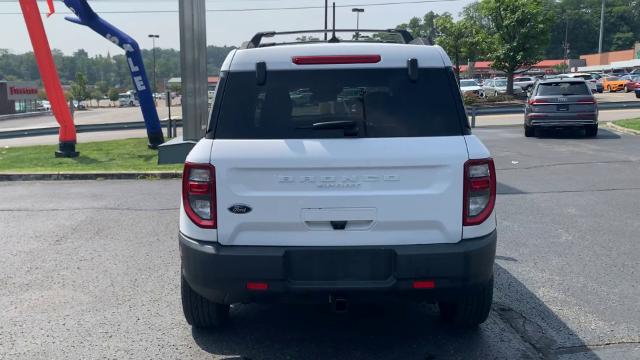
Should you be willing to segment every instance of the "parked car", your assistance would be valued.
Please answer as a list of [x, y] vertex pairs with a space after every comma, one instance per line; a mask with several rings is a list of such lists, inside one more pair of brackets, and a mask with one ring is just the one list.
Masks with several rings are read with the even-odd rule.
[[537, 79], [534, 77], [521, 76], [514, 78], [514, 85], [516, 85], [523, 89], [523, 91], [527, 92], [528, 91], [532, 88], [535, 83]]
[[572, 74], [567, 74], [567, 77], [572, 78], [580, 78], [585, 80], [590, 89], [593, 93], [598, 92], [598, 88], [597, 83], [598, 83], [597, 78], [595, 78], [592, 74], [586, 73], [570, 73]]
[[130, 107], [139, 106], [139, 101], [137, 98], [136, 93], [132, 91], [127, 91], [129, 92], [119, 94], [119, 96], [118, 103], [120, 107]]
[[[350, 43], [281, 44], [261, 47], [260, 33], [251, 40], [252, 48], [232, 49], [221, 67], [225, 78], [217, 92], [206, 135], [189, 152], [184, 168], [179, 227], [182, 305], [187, 322], [195, 327], [218, 327], [228, 319], [230, 304], [262, 302], [314, 302], [331, 304], [335, 310], [345, 311], [349, 302], [382, 301], [394, 298], [436, 302], [443, 318], [463, 326], [475, 326], [486, 320], [492, 303], [493, 269], [496, 245], [495, 218], [496, 177], [494, 163], [487, 148], [471, 132], [449, 58], [440, 47], [379, 43]], [[362, 89], [357, 108], [347, 110], [337, 97], [347, 89]], [[294, 103], [290, 95], [300, 90], [311, 92], [314, 104]]]
[[37, 110], [44, 111], [51, 111], [51, 105], [49, 101], [47, 100], [42, 100], [37, 103]]
[[536, 129], [541, 128], [583, 127], [587, 137], [597, 137], [598, 127], [598, 111], [597, 102], [584, 79], [566, 78], [564, 79], [553, 79], [540, 81], [534, 89], [525, 107], [524, 126], [525, 137], [535, 136]]
[[471, 79], [461, 79], [460, 82], [460, 90], [463, 95], [467, 93], [470, 93], [475, 95], [480, 96], [482, 91], [482, 88], [475, 80]]
[[606, 76], [602, 78], [602, 82], [603, 88], [606, 91], [611, 92], [615, 92], [619, 91], [624, 90], [625, 84], [625, 80], [623, 80], [619, 77], [615, 76]]
[[625, 84], [625, 92], [631, 92], [640, 89], [640, 74], [636, 75], [630, 75], [626, 83]]
[[611, 71], [611, 75], [616, 76], [623, 76], [628, 74], [629, 73], [625, 70], [627, 69], [612, 69]]
[[[490, 79], [486, 80], [482, 88], [482, 94], [487, 97], [494, 96], [503, 95], [507, 93], [507, 79]], [[513, 88], [514, 95], [519, 95], [524, 93], [523, 89], [515, 84]]]

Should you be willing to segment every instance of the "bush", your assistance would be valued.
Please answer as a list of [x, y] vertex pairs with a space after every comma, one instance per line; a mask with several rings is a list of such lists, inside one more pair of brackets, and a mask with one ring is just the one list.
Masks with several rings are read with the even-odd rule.
[[465, 105], [471, 105], [477, 103], [480, 99], [480, 97], [476, 94], [470, 92], [466, 92], [463, 96], [463, 100]]

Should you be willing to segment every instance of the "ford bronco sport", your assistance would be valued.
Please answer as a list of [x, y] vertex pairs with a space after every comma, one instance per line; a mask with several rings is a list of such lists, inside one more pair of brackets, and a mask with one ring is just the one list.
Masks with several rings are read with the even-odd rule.
[[475, 326], [485, 321], [491, 308], [493, 289], [493, 268], [497, 238], [495, 212], [496, 178], [493, 160], [484, 145], [471, 133], [450, 60], [441, 47], [411, 44], [408, 32], [387, 29], [387, 35], [399, 35], [400, 43], [364, 41], [341, 41], [334, 36], [328, 41], [279, 44], [264, 44], [260, 41], [277, 33], [259, 33], [246, 45], [230, 53], [223, 64], [206, 135], [188, 154], [184, 168], [179, 238], [182, 267], [182, 305], [187, 322], [195, 327], [217, 327], [227, 321], [230, 304], [258, 302], [325, 302], [345, 311], [348, 302], [379, 301], [398, 298], [437, 303], [442, 318], [463, 326]]

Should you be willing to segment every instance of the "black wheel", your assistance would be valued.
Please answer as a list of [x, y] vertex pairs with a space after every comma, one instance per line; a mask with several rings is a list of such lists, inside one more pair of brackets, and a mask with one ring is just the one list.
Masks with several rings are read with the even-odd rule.
[[585, 127], [585, 135], [588, 137], [596, 137], [598, 132], [598, 125], [591, 125]]
[[229, 305], [215, 303], [208, 300], [197, 293], [193, 290], [182, 276], [181, 279], [181, 290], [182, 304], [184, 315], [188, 323], [194, 327], [199, 328], [213, 328], [220, 327], [225, 324], [228, 319], [230, 309]]
[[493, 299], [493, 278], [490, 283], [465, 295], [462, 299], [455, 301], [447, 301], [438, 303], [441, 318], [445, 321], [449, 322], [461, 327], [470, 328], [476, 327], [486, 321], [490, 312]]
[[535, 135], [535, 128], [531, 126], [524, 125], [524, 131], [525, 137], [534, 137]]

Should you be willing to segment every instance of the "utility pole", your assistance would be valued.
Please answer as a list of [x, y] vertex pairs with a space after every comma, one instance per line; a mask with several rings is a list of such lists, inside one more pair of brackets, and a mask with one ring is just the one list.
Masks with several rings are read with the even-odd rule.
[[565, 36], [563, 45], [564, 51], [564, 58], [563, 56], [564, 62], [564, 72], [567, 73], [569, 69], [568, 62], [568, 55], [569, 51], [568, 36], [569, 20], [568, 15], [565, 14], [566, 21], [565, 30]]
[[324, 39], [326, 42], [327, 38], [328, 22], [328, 0], [325, 0], [324, 23], [324, 28], [325, 32], [324, 33]]
[[365, 10], [362, 8], [354, 8], [353, 7], [352, 12], [356, 13], [356, 19], [357, 17], [356, 24], [356, 40], [360, 39], [359, 38], [359, 17], [360, 13], [364, 13]]
[[603, 45], [603, 34], [604, 22], [605, 4], [605, 0], [602, 0], [601, 7], [600, 29], [599, 38], [599, 42], [598, 53], [602, 53]]
[[156, 34], [149, 34], [148, 37], [152, 39], [153, 45], [152, 49], [153, 57], [153, 84], [152, 88], [154, 97], [155, 100], [155, 95], [157, 92], [157, 85], [156, 72], [157, 74], [156, 65], [156, 51], [155, 40], [160, 38], [160, 36]]
[[180, 44], [182, 91], [183, 139], [196, 141], [204, 136], [208, 119], [207, 73], [206, 12], [206, 0], [180, 0], [179, 4], [180, 30]]

